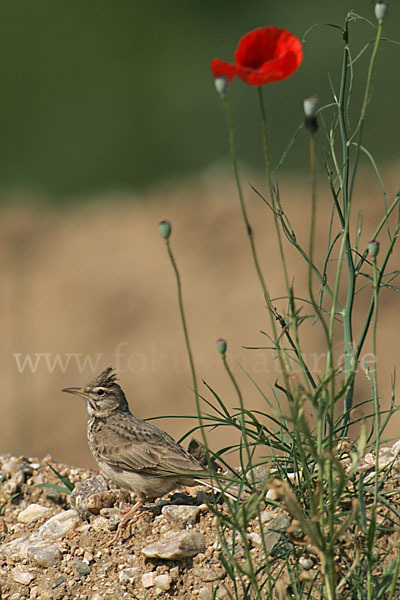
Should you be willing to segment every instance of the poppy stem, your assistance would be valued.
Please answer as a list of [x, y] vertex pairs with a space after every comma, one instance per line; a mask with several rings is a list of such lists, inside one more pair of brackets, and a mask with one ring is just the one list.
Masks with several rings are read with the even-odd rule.
[[180, 275], [176, 260], [172, 251], [169, 238], [164, 238], [167, 253], [175, 275], [180, 316], [190, 368], [192, 379], [194, 396], [196, 409], [199, 421], [200, 429], [203, 443], [206, 449], [207, 462], [209, 463], [209, 459], [207, 439], [200, 406], [200, 396], [198, 390], [197, 376], [195, 366], [193, 355], [189, 338], [189, 333], [185, 313], [183, 299], [181, 278]]
[[290, 294], [290, 287], [285, 256], [282, 243], [282, 238], [276, 202], [275, 190], [272, 182], [269, 151], [267, 122], [266, 113], [262, 90], [261, 86], [257, 86], [261, 116], [264, 157], [267, 183], [269, 191], [270, 200], [278, 242], [281, 261], [284, 274], [285, 284], [288, 294]]
[[271, 325], [275, 346], [287, 387], [289, 390], [287, 375], [289, 371], [288, 360], [283, 349], [280, 344], [279, 337], [275, 320], [275, 312], [271, 301], [271, 297], [266, 284], [264, 278], [259, 261], [255, 244], [253, 230], [250, 224], [244, 199], [240, 178], [236, 151], [235, 132], [230, 107], [226, 97], [223, 97], [222, 100], [226, 115], [229, 134], [230, 149], [236, 185], [238, 193], [241, 210], [249, 241], [253, 260], [257, 274], [263, 293], [270, 317]]

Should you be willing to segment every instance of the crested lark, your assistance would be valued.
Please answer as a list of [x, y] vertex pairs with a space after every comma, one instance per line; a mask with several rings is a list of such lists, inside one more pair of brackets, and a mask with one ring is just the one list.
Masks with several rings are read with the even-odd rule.
[[66, 388], [61, 391], [78, 395], [86, 399], [89, 416], [87, 427], [87, 432], [89, 447], [101, 470], [122, 488], [135, 492], [138, 500], [124, 517], [119, 526], [116, 535], [109, 545], [122, 538], [123, 527], [137, 514], [139, 509], [146, 501], [153, 500], [183, 486], [192, 486], [202, 482], [200, 478], [209, 476], [208, 471], [191, 455], [187, 452], [166, 432], [151, 424], [135, 417], [130, 411], [124, 392], [116, 381], [116, 377], [112, 368], [108, 368], [85, 387]]

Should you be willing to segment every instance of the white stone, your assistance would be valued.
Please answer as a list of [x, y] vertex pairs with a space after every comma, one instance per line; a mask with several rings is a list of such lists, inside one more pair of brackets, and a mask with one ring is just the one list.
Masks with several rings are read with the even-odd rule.
[[276, 515], [276, 511], [270, 510], [266, 510], [261, 513], [260, 518], [262, 524], [272, 520]]
[[14, 473], [16, 472], [18, 465], [18, 461], [16, 458], [12, 458], [3, 463], [3, 464], [1, 468], [2, 471], [9, 474]]
[[199, 590], [199, 596], [200, 600], [212, 600], [212, 595], [211, 588], [208, 586], [202, 586]]
[[93, 529], [96, 531], [109, 531], [108, 528], [108, 519], [102, 516], [98, 516], [97, 518], [93, 520], [92, 525]]
[[167, 505], [162, 508], [162, 515], [170, 522], [171, 522], [179, 528], [182, 529], [193, 526], [200, 511], [200, 508], [196, 506], [176, 505]]
[[167, 591], [171, 588], [170, 587], [172, 580], [171, 576], [168, 574], [159, 574], [161, 575], [157, 575], [154, 579], [154, 583], [156, 587], [161, 589], [162, 590]]
[[142, 575], [142, 584], [146, 589], [154, 586], [155, 572], [149, 572]]
[[129, 568], [122, 568], [121, 572], [119, 574], [119, 580], [121, 584], [125, 584], [128, 583], [132, 584], [135, 580], [135, 577], [140, 569], [137, 567], [131, 567]]
[[255, 532], [252, 532], [248, 534], [248, 538], [252, 543], [260, 546], [262, 543], [261, 535]]
[[61, 559], [61, 553], [57, 546], [53, 545], [43, 545], [43, 542], [37, 544], [33, 543], [28, 546], [26, 553], [27, 557], [34, 561], [39, 565], [46, 568], [53, 565]]
[[77, 510], [69, 509], [71, 510], [64, 511], [52, 517], [37, 530], [36, 537], [47, 538], [54, 540], [66, 536], [71, 531], [77, 527], [81, 520]]
[[204, 552], [206, 548], [206, 539], [204, 535], [194, 532], [184, 531], [186, 532], [172, 533], [142, 548], [142, 553], [149, 558], [159, 558], [167, 560], [181, 559], [190, 558]]
[[372, 471], [365, 477], [364, 482], [369, 482], [375, 479], [375, 476], [376, 472], [374, 471]]
[[302, 568], [306, 570], [308, 570], [312, 568], [314, 564], [314, 561], [311, 559], [306, 557], [302, 557], [299, 559], [299, 563]]
[[386, 466], [394, 460], [392, 455], [381, 455], [383, 456], [379, 456], [378, 463], [378, 465], [379, 469], [380, 469]]
[[371, 453], [367, 453], [364, 457], [364, 459], [366, 463], [371, 465], [375, 464], [375, 456]]
[[274, 488], [272, 488], [267, 491], [266, 496], [269, 500], [278, 500], [279, 495], [276, 489]]
[[393, 445], [391, 449], [391, 453], [394, 455], [397, 455], [400, 451], [400, 439], [393, 444]]
[[30, 593], [29, 600], [36, 600], [39, 596], [40, 590], [39, 586], [32, 586], [30, 589]]
[[87, 551], [84, 552], [83, 561], [86, 562], [88, 564], [90, 564], [94, 559], [93, 555], [89, 552]]
[[34, 503], [29, 505], [26, 509], [21, 511], [18, 516], [18, 522], [28, 524], [42, 518], [49, 518], [53, 512], [50, 508], [39, 505], [39, 504]]
[[29, 585], [35, 577], [35, 575], [23, 570], [20, 566], [16, 566], [12, 571], [11, 573], [14, 581], [23, 585]]

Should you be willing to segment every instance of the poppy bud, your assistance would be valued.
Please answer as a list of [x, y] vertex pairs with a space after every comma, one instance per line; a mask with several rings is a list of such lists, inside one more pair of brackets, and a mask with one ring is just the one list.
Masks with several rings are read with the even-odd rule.
[[376, 3], [375, 8], [375, 15], [377, 19], [381, 24], [389, 12], [389, 4], [386, 0], [381, 0]]
[[223, 75], [219, 76], [214, 79], [214, 84], [217, 92], [221, 98], [224, 98], [229, 84], [227, 77]]
[[368, 243], [368, 251], [371, 257], [374, 259], [376, 258], [379, 252], [380, 246], [379, 242], [377, 240], [373, 240]]
[[216, 343], [216, 347], [219, 353], [224, 356], [226, 352], [227, 346], [227, 341], [221, 338], [219, 339], [218, 339]]
[[164, 220], [159, 223], [158, 228], [159, 226], [159, 231], [161, 235], [165, 240], [169, 239], [171, 233], [172, 227], [170, 222], [166, 220]]
[[311, 96], [304, 99], [303, 104], [304, 111], [305, 115], [305, 119], [304, 124], [306, 129], [313, 133], [317, 131], [318, 127], [318, 122], [316, 116], [317, 112], [319, 108], [319, 99], [315, 96]]
[[314, 117], [316, 114], [320, 105], [319, 98], [315, 96], [311, 96], [306, 98], [305, 98], [303, 102], [304, 112], [307, 118], [308, 117]]

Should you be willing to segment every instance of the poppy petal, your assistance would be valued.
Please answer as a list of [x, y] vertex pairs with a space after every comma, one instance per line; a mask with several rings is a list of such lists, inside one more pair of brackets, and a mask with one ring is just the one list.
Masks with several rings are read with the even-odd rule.
[[228, 82], [231, 82], [233, 78], [237, 73], [237, 67], [231, 63], [223, 61], [217, 58], [216, 58], [211, 61], [210, 66], [212, 72], [214, 77], [215, 78], [223, 76], [227, 78]]
[[257, 86], [282, 80], [294, 73], [302, 62], [302, 46], [299, 39], [287, 30], [273, 27], [255, 29], [242, 37], [238, 45], [235, 55], [237, 74], [242, 80], [251, 85]]

